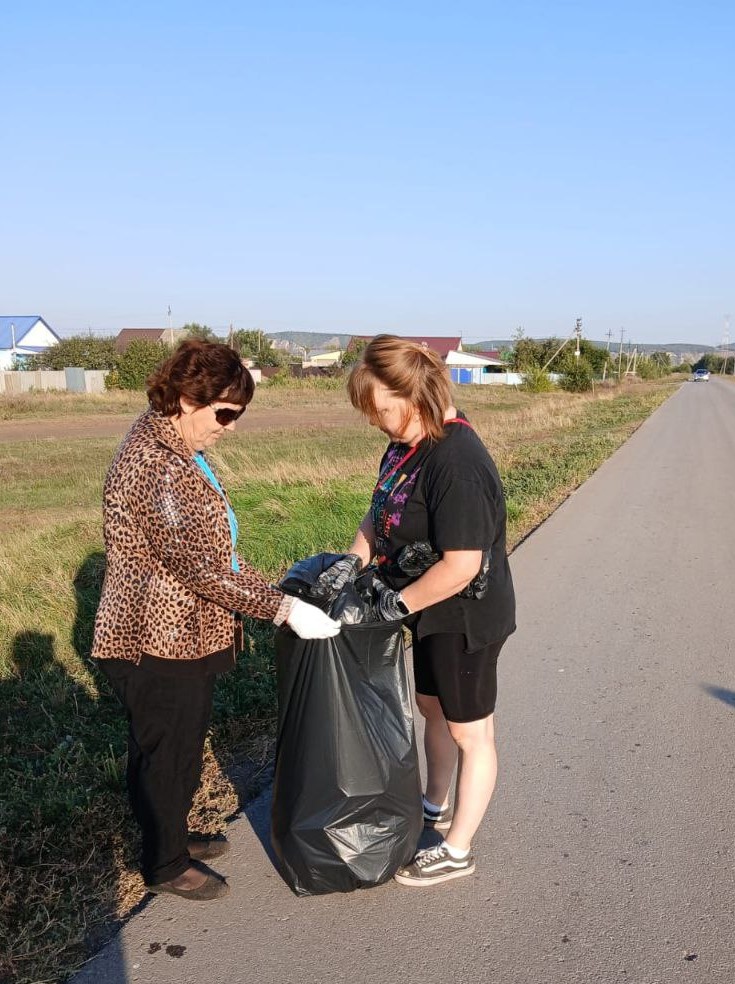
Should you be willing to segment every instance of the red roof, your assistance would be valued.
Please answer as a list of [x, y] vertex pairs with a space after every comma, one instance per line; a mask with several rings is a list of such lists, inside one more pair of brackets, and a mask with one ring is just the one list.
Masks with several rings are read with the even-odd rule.
[[[424, 345], [436, 352], [440, 355], [445, 360], [450, 350], [459, 350], [461, 345], [461, 336], [452, 337], [446, 336], [399, 336], [398, 337]], [[371, 341], [374, 336], [361, 336], [357, 335], [352, 337], [362, 340]]]

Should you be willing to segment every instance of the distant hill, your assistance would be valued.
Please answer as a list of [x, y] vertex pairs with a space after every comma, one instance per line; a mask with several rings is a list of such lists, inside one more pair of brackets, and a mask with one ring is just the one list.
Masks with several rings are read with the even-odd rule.
[[[641, 352], [648, 354], [659, 351], [671, 352], [679, 355], [685, 353], [698, 353], [702, 354], [711, 352], [720, 351], [719, 347], [708, 346], [700, 343], [674, 343], [644, 344], [633, 341], [634, 346]], [[494, 339], [471, 343], [471, 347], [486, 350], [508, 348], [512, 348], [514, 343], [511, 339]], [[589, 339], [590, 343], [601, 348], [606, 348], [608, 342]], [[611, 352], [619, 351], [619, 338], [617, 346], [613, 338], [610, 346]], [[624, 351], [628, 350], [628, 342], [624, 341]]]
[[281, 331], [279, 332], [267, 332], [267, 337], [275, 341], [286, 341], [309, 350], [316, 349], [323, 349], [331, 347], [345, 349], [353, 334], [341, 334], [303, 331]]

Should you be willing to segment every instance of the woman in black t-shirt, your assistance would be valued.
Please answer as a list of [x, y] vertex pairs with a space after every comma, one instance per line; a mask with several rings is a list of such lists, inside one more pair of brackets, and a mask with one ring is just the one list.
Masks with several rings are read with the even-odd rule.
[[[497, 772], [493, 719], [496, 696], [496, 665], [502, 644], [515, 627], [515, 603], [505, 544], [506, 511], [502, 487], [494, 462], [464, 416], [453, 407], [448, 372], [436, 352], [409, 340], [381, 334], [369, 343], [348, 384], [351, 402], [391, 439], [381, 464], [370, 507], [346, 556], [323, 575], [341, 585], [371, 560], [379, 564], [389, 585], [380, 597], [380, 615], [387, 620], [407, 619], [412, 631], [417, 704], [426, 721], [425, 742], [428, 772], [424, 806], [425, 825], [447, 832], [441, 845], [418, 852], [411, 864], [394, 875], [398, 882], [413, 886], [434, 884], [474, 872], [471, 842], [491, 799]], [[449, 786], [458, 763], [454, 811], [449, 806]]]

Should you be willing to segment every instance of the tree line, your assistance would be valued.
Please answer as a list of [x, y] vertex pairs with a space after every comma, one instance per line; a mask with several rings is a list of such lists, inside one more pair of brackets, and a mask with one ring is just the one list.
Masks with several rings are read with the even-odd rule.
[[[527, 338], [520, 328], [514, 337], [514, 347], [501, 351], [501, 359], [512, 369], [525, 375], [525, 388], [540, 392], [554, 387], [548, 373], [558, 374], [560, 387], [570, 391], [583, 392], [592, 388], [593, 380], [617, 376], [629, 369], [629, 354], [606, 350], [585, 339], [580, 339], [578, 357], [574, 339], [563, 344], [558, 338], [538, 339]], [[115, 338], [78, 335], [60, 340], [56, 345], [24, 361], [24, 368], [57, 370], [70, 366], [108, 371], [107, 388], [143, 389], [147, 378], [172, 351], [172, 346], [142, 338], [131, 341], [123, 352], [116, 351]], [[288, 377], [289, 356], [274, 348], [272, 341], [261, 330], [237, 330], [222, 338], [206, 325], [190, 323], [183, 326], [184, 338], [197, 338], [229, 344], [258, 368], [281, 367], [284, 379]], [[684, 365], [672, 368], [669, 353], [661, 351], [647, 356], [636, 356], [635, 373], [645, 379], [656, 378], [673, 371], [688, 373], [701, 366], [716, 374], [722, 369], [723, 357], [712, 354], [704, 355], [694, 366]], [[338, 373], [350, 369], [360, 357], [367, 341], [356, 338], [343, 354], [340, 363], [331, 371]], [[735, 359], [731, 359], [725, 371], [732, 375]]]
[[[147, 378], [176, 347], [142, 338], [131, 341], [122, 353], [116, 350], [115, 337], [100, 337], [79, 335], [61, 339], [57, 344], [38, 354], [24, 360], [23, 369], [60, 370], [70, 366], [91, 370], [107, 370], [106, 384], [108, 388], [135, 390], [144, 389]], [[283, 365], [283, 358], [263, 332], [258, 330], [241, 330], [231, 332], [227, 339], [220, 338], [206, 325], [191, 323], [182, 327], [186, 333], [177, 344], [186, 339], [199, 338], [216, 342], [227, 342], [245, 359], [250, 359], [259, 367]]]
[[[524, 374], [526, 388], [537, 391], [552, 388], [548, 373], [559, 374], [559, 386], [567, 391], [580, 392], [591, 390], [594, 379], [614, 378], [628, 371], [631, 357], [629, 353], [609, 351], [585, 339], [579, 339], [579, 355], [576, 354], [577, 344], [573, 338], [564, 343], [557, 338], [535, 339], [526, 337], [520, 328], [514, 338], [514, 348], [501, 352], [501, 357], [516, 371]], [[670, 373], [672, 369], [669, 353], [661, 351], [646, 355], [637, 355], [635, 359], [635, 373], [642, 378], [653, 379]]]

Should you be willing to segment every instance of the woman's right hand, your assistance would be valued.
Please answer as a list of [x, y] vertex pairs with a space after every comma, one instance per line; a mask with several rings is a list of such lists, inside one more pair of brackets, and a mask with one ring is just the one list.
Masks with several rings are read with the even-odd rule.
[[349, 581], [354, 581], [362, 566], [362, 559], [356, 553], [349, 553], [323, 571], [316, 581], [316, 586], [320, 596], [337, 595]]
[[295, 597], [285, 621], [301, 639], [323, 639], [335, 636], [340, 632], [341, 622], [332, 619], [318, 608]]

